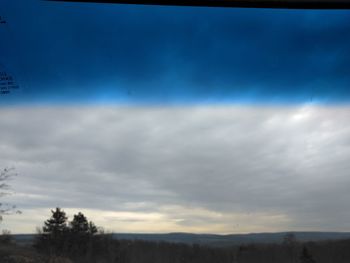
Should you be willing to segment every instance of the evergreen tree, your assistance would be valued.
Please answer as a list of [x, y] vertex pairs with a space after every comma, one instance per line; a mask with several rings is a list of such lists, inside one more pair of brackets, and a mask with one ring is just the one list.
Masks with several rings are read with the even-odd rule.
[[70, 223], [70, 255], [74, 258], [78, 258], [87, 257], [92, 252], [93, 240], [93, 235], [97, 232], [97, 228], [92, 221], [89, 222], [85, 216], [85, 215], [80, 212], [74, 216], [73, 220]]
[[44, 222], [45, 226], [44, 225], [43, 230], [44, 234], [48, 234], [53, 236], [60, 235], [67, 231], [67, 220], [66, 213], [58, 207], [57, 206], [56, 210], [51, 210], [52, 215], [50, 219], [49, 219]]
[[51, 210], [52, 216], [44, 222], [44, 226], [38, 230], [38, 236], [35, 243], [35, 247], [40, 251], [50, 255], [61, 256], [67, 256], [75, 260], [79, 260], [86, 259], [88, 262], [94, 253], [94, 247], [99, 245], [100, 241], [99, 235], [95, 235], [98, 231], [98, 229], [93, 222], [87, 220], [84, 214], [80, 212], [74, 216], [72, 221], [67, 224], [67, 217], [65, 212], [59, 208], [55, 210]]
[[63, 253], [66, 249], [68, 239], [68, 235], [67, 218], [66, 213], [57, 206], [56, 210], [51, 210], [52, 215], [49, 219], [45, 221], [42, 230], [39, 230], [39, 234], [35, 244], [35, 247], [39, 250], [46, 253], [51, 254], [59, 255]]
[[89, 222], [88, 222], [86, 217], [80, 212], [76, 215], [74, 215], [74, 219], [70, 222], [70, 226], [71, 232], [75, 233], [84, 234], [88, 234], [89, 232]]
[[89, 222], [88, 233], [91, 235], [95, 235], [98, 231], [98, 229], [95, 224], [91, 221]]

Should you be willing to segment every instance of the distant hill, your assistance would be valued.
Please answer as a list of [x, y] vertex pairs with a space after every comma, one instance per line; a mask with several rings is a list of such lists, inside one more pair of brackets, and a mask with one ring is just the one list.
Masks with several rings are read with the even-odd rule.
[[[282, 243], [284, 236], [288, 233], [293, 233], [298, 241], [312, 241], [333, 240], [350, 239], [350, 232], [281, 232], [277, 233], [261, 233], [239, 234], [222, 235], [210, 234], [175, 233], [159, 234], [148, 234], [126, 233], [116, 233], [112, 236], [117, 239], [134, 240], [159, 241], [192, 244], [200, 244], [214, 246], [227, 246], [254, 243]], [[15, 240], [20, 244], [30, 244], [33, 240], [35, 236], [34, 234], [19, 234], [14, 236]]]

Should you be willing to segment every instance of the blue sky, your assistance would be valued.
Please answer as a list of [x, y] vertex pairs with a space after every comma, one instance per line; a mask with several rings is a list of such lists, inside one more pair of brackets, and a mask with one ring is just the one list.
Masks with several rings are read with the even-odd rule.
[[205, 8], [138, 6], [98, 4], [61, 3], [40, 1], [5, 1], [1, 3], [2, 16], [8, 21], [0, 29], [5, 41], [1, 41], [1, 66], [13, 75], [22, 88], [10, 96], [1, 96], [1, 104], [22, 102], [47, 103], [99, 103], [148, 104], [267, 103], [272, 104], [316, 102], [327, 103], [344, 103], [350, 99], [350, 34], [350, 11], [314, 11]]

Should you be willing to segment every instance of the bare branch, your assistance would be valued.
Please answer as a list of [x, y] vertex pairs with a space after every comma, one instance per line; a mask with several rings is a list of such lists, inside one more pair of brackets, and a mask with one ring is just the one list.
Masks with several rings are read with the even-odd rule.
[[[12, 194], [11, 187], [4, 181], [8, 181], [10, 180], [15, 176], [18, 174], [14, 172], [15, 168], [13, 167], [11, 168], [5, 168], [1, 171], [0, 172], [0, 197], [1, 197]], [[1, 203], [0, 201], [0, 222], [2, 221], [3, 215], [18, 214], [22, 213], [21, 212], [20, 210], [16, 210], [16, 206], [6, 203]]]

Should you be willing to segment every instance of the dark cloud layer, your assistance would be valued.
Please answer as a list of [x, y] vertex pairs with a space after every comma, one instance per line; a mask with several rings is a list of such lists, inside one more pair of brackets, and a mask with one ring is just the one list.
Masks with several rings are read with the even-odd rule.
[[9, 38], [1, 43], [1, 62], [21, 80], [22, 91], [2, 99], [1, 103], [22, 100], [41, 102], [99, 102], [114, 101], [131, 103], [204, 102], [303, 102], [313, 100], [318, 101], [343, 102], [349, 99], [350, 71], [350, 28], [348, 11], [314, 11], [200, 8], [80, 4], [73, 4], [38, 1], [6, 1], [1, 2], [1, 13], [9, 22], [0, 28]]

